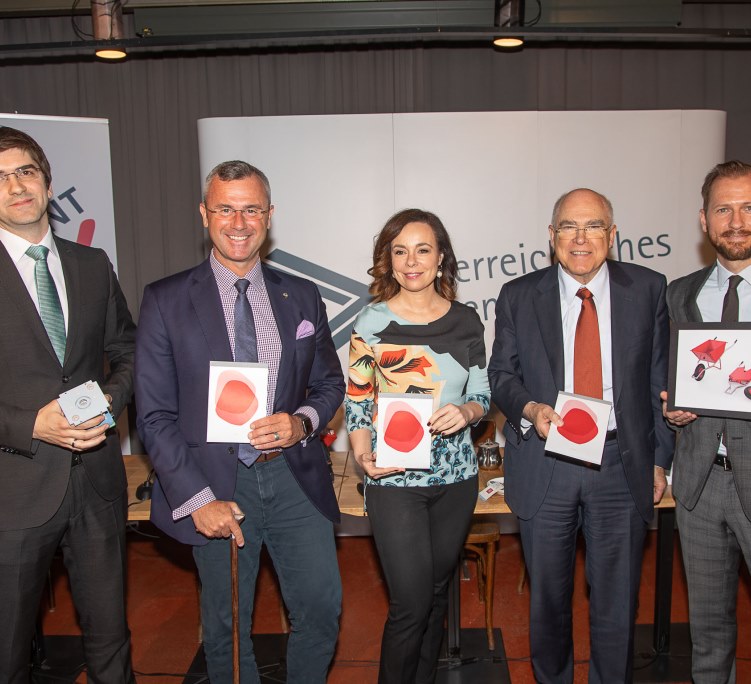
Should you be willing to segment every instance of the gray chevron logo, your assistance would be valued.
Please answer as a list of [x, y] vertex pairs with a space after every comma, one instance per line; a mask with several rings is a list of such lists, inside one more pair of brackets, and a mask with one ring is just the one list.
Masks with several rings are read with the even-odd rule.
[[323, 299], [326, 303], [329, 321], [334, 343], [337, 349], [349, 344], [353, 320], [362, 308], [370, 302], [371, 298], [366, 285], [309, 261], [303, 259], [280, 249], [274, 249], [264, 258], [267, 265], [278, 270], [307, 278], [316, 284]]

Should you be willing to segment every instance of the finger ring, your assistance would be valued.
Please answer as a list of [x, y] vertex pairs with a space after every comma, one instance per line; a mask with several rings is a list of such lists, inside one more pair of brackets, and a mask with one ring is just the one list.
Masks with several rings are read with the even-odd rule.
[[71, 444], [71, 448], [75, 448], [75, 441], [77, 440], [73, 439]]
[[274, 441], [278, 441], [280, 440], [280, 436], [278, 432], [274, 432]]

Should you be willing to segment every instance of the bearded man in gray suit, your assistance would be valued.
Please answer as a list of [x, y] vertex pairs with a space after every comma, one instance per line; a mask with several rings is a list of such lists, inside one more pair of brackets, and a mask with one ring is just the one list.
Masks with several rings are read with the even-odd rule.
[[[741, 553], [748, 564], [751, 551], [751, 421], [718, 417], [699, 417], [689, 412], [664, 410], [668, 420], [679, 432], [674, 461], [673, 493], [678, 504], [676, 512], [689, 593], [689, 616], [693, 650], [692, 677], [695, 684], [733, 684], [736, 680], [735, 652], [737, 633], [736, 604]], [[751, 166], [735, 160], [714, 167], [706, 177], [702, 188], [703, 206], [699, 214], [702, 229], [717, 253], [716, 263], [671, 283], [666, 294], [672, 322], [751, 321]]]

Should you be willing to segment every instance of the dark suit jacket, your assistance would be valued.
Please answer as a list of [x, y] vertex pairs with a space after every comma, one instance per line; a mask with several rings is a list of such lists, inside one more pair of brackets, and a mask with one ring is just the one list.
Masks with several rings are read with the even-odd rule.
[[[3, 473], [0, 483], [0, 530], [35, 528], [47, 521], [59, 507], [67, 488], [71, 467], [71, 452], [32, 438], [34, 423], [39, 409], [64, 392], [88, 380], [96, 380], [104, 392], [112, 396], [113, 415], [117, 416], [131, 399], [135, 328], [110, 262], [104, 252], [54, 237], [63, 268], [68, 300], [69, 319], [65, 361], [61, 367], [34, 304], [5, 248], [0, 244], [0, 376], [0, 457]], [[105, 500], [113, 500], [125, 491], [126, 481], [118, 435], [112, 430], [104, 443], [82, 455], [83, 467], [96, 490]], [[105, 359], [110, 367], [106, 372]]]
[[[693, 509], [702, 493], [717, 452], [721, 433], [726, 432], [728, 455], [733, 465], [733, 477], [743, 509], [747, 517], [751, 520], [751, 460], [748, 456], [751, 445], [751, 421], [703, 416], [679, 430], [675, 458], [673, 485], [673, 493], [676, 499], [688, 509]], [[692, 322], [701, 322], [702, 318], [696, 302], [697, 296], [713, 269], [713, 265], [671, 282], [667, 294], [667, 298], [671, 320], [677, 323]]]
[[[197, 267], [149, 285], [145, 290], [140, 314], [136, 356], [136, 391], [139, 432], [158, 476], [152, 497], [151, 520], [167, 533], [186, 544], [201, 545], [208, 540], [196, 532], [191, 516], [173, 522], [171, 512], [208, 486], [219, 500], [232, 500], [235, 489], [238, 445], [206, 442], [209, 361], [233, 361], [218, 289], [208, 259]], [[344, 381], [320, 294], [312, 282], [263, 267], [267, 290], [282, 342], [282, 353], [273, 411], [292, 413], [304, 405], [315, 408], [321, 421], [319, 427], [325, 427], [343, 401]], [[326, 459], [325, 448], [317, 436], [284, 450], [291, 471], [313, 504], [330, 520], [339, 522], [339, 512]], [[297, 326], [306, 319], [316, 327], [313, 335], [296, 341]]]
[[[554, 474], [556, 459], [545, 453], [545, 444], [531, 427], [523, 437], [520, 423], [524, 406], [531, 400], [555, 406], [558, 392], [564, 390], [564, 352], [557, 265], [522, 276], [504, 285], [496, 305], [496, 332], [489, 372], [493, 400], [508, 420], [503, 430], [506, 438], [505, 456], [506, 498], [514, 512], [523, 520], [533, 517], [543, 501]], [[618, 430], [618, 443], [635, 506], [645, 520], [651, 520], [653, 509], [653, 466], [670, 467], [674, 437], [662, 418], [659, 393], [667, 384], [669, 327], [665, 296], [666, 282], [664, 276], [638, 265], [608, 261], [611, 298], [612, 347], [614, 406]]]

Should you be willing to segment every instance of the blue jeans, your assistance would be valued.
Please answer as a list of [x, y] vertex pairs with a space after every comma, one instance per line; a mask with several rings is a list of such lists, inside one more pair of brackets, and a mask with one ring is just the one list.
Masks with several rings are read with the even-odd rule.
[[[282, 594], [289, 613], [291, 628], [287, 646], [287, 684], [324, 684], [336, 644], [341, 603], [341, 588], [332, 523], [317, 510], [302, 491], [288, 467], [283, 455], [269, 462], [256, 462], [250, 469], [238, 461], [238, 476], [234, 499], [246, 516], [242, 526], [246, 544], [238, 552], [240, 625], [240, 667], [242, 684], [259, 684], [259, 679], [250, 634], [252, 613], [261, 546], [266, 544], [280, 582]], [[208, 544], [193, 548], [202, 586], [201, 601], [204, 647], [210, 680], [214, 684], [232, 683], [232, 664], [230, 560], [229, 539], [213, 539]]]

